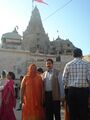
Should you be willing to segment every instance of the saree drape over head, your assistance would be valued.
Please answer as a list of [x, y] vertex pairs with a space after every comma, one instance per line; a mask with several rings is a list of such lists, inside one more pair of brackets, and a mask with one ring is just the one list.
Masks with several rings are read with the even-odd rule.
[[22, 91], [24, 91], [23, 97], [22, 112], [22, 120], [44, 120], [44, 116], [43, 101], [43, 82], [41, 76], [35, 71], [33, 71], [33, 66], [36, 66], [33, 64], [29, 66], [28, 72], [26, 76], [24, 76], [24, 77], [21, 84], [22, 88]]

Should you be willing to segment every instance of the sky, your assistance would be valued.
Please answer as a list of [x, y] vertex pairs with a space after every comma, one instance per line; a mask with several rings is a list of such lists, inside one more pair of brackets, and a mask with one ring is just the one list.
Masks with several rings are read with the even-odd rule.
[[[48, 3], [48, 5], [41, 3], [35, 2], [34, 1], [33, 6], [37, 6], [37, 7], [39, 10], [45, 32], [48, 33], [48, 34], [50, 41], [57, 38], [59, 34], [59, 37], [65, 40], [68, 39], [74, 44], [74, 46], [82, 49], [84, 55], [86, 55], [90, 54], [90, 33], [89, 35], [90, 29], [90, 12], [89, 14], [90, 8], [90, 0], [44, 0], [44, 2]], [[26, 28], [30, 20], [32, 9], [32, 0], [0, 0], [0, 44], [1, 42], [2, 33], [3, 34], [8, 32], [12, 32], [14, 30], [15, 26], [18, 26], [18, 32], [21, 36], [26, 29]]]

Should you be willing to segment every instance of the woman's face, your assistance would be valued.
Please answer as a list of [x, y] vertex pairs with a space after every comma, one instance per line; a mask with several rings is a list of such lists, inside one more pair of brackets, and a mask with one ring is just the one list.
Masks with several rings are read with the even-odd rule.
[[32, 72], [36, 72], [37, 70], [36, 66], [33, 65], [31, 69], [32, 69]]
[[9, 73], [7, 75], [7, 79], [11, 79], [11, 77]]
[[28, 70], [28, 74], [33, 74], [37, 72], [37, 69], [36, 65], [33, 64], [29, 66]]

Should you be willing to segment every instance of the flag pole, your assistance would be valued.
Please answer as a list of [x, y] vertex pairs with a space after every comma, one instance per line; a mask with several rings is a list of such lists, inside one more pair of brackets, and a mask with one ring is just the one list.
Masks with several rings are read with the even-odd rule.
[[32, 0], [32, 10], [33, 12], [34, 4], [34, 0]]

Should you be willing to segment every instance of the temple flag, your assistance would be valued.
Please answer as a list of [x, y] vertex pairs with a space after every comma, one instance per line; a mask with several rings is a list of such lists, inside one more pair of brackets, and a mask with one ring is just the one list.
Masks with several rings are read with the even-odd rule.
[[43, 4], [49, 5], [47, 3], [42, 0], [33, 0], [33, 3], [35, 1], [41, 3], [45, 3]]

